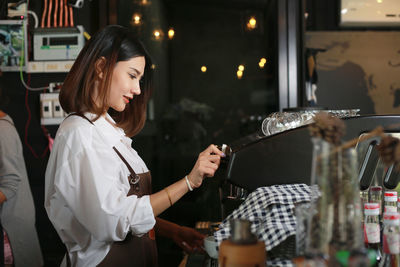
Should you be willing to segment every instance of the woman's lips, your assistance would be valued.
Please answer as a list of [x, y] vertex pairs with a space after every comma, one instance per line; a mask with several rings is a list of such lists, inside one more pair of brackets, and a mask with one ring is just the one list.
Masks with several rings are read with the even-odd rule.
[[128, 104], [130, 100], [128, 97], [124, 96], [123, 97], [123, 98], [126, 104], [127, 103]]

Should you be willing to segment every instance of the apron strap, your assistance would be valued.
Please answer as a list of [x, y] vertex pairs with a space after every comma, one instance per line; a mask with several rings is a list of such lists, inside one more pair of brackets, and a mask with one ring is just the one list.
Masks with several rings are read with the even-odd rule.
[[122, 155], [114, 145], [113, 148], [114, 150], [127, 167], [131, 174], [128, 176], [129, 182], [130, 184], [134, 185], [138, 183], [140, 179], [140, 176], [137, 174], [136, 173], [131, 166]]
[[93, 126], [95, 124], [88, 118], [82, 114], [78, 113], [72, 113], [70, 114], [65, 118], [71, 117], [69, 116], [74, 116], [75, 115], [83, 118], [90, 122]]

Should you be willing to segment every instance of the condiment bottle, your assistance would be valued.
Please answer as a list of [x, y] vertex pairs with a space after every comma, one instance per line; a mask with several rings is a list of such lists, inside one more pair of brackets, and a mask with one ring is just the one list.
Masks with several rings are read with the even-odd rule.
[[266, 254], [265, 245], [264, 241], [259, 241], [256, 236], [252, 234], [250, 230], [251, 222], [247, 220], [239, 219], [235, 219], [230, 221], [231, 233], [230, 239], [222, 241], [219, 250], [219, 267], [244, 267], [257, 266], [261, 267], [266, 266]]

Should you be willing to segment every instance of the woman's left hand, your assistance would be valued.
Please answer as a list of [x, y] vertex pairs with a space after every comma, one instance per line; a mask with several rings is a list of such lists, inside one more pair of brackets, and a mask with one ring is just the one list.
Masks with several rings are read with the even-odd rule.
[[205, 235], [204, 235], [192, 228], [191, 228], [184, 226], [180, 226], [180, 228], [178, 232], [172, 237], [173, 241], [186, 252], [188, 253], [199, 252], [203, 252], [204, 254], [203, 245], [203, 241], [205, 237]]

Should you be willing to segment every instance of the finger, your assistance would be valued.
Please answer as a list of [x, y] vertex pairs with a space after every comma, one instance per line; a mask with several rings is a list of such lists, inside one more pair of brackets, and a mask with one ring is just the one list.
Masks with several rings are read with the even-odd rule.
[[202, 163], [199, 169], [200, 172], [206, 174], [208, 174], [210, 171], [215, 172], [218, 168], [219, 166], [217, 164], [210, 162], [206, 162]]
[[211, 154], [213, 153], [224, 157], [225, 155], [222, 151], [217, 148], [217, 146], [213, 145], [211, 145], [206, 149], [207, 153]]
[[200, 160], [203, 161], [203, 160], [206, 161], [212, 162], [216, 163], [220, 161], [221, 156], [217, 155], [212, 154], [214, 155], [209, 155], [200, 157]]
[[213, 177], [215, 173], [215, 169], [211, 168], [205, 168], [204, 175], [204, 176], [209, 177]]

